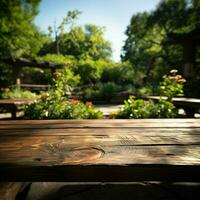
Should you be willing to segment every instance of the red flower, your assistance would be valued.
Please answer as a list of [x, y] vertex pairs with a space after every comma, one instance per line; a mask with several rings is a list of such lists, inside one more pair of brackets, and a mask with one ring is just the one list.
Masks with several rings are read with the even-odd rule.
[[85, 105], [89, 107], [90, 107], [94, 104], [91, 102], [86, 102]]
[[75, 105], [79, 104], [80, 102], [80, 100], [74, 99], [70, 100], [71, 103]]

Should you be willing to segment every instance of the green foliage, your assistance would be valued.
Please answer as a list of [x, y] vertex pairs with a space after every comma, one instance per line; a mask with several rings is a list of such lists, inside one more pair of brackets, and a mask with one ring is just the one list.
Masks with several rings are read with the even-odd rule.
[[183, 76], [177, 74], [178, 71], [176, 70], [171, 70], [169, 75], [167, 75], [163, 76], [163, 82], [161, 82], [160, 87], [160, 94], [166, 96], [168, 101], [171, 101], [173, 97], [178, 96], [183, 96], [183, 83], [184, 83], [187, 81], [181, 77]]
[[[200, 9], [200, 5], [198, 0], [190, 0], [192, 1], [184, 0], [161, 0], [155, 9], [148, 12], [138, 13], [134, 14], [131, 19], [130, 23], [127, 28], [126, 32], [127, 38], [123, 47], [122, 60], [125, 61], [130, 61], [135, 67], [136, 71], [140, 71], [144, 74], [146, 78], [145, 83], [157, 85], [156, 84], [163, 79], [162, 78], [163, 74], [166, 74], [169, 69], [168, 66], [178, 66], [178, 70], [181, 70], [183, 53], [183, 47], [179, 44], [169, 45], [169, 36], [175, 33], [188, 33], [194, 30], [199, 30], [200, 26], [200, 14], [199, 16]], [[199, 72], [196, 76], [196, 80], [199, 80], [200, 75]], [[196, 69], [200, 68], [199, 65], [196, 61]], [[196, 59], [199, 60], [199, 55], [196, 54]]]
[[[38, 7], [41, 0], [0, 0], [0, 10], [1, 8], [0, 15], [0, 58], [10, 58], [14, 59], [18, 57], [35, 57], [37, 53], [45, 42], [49, 39], [35, 26], [34, 22], [34, 18], [38, 12]], [[13, 84], [12, 73], [11, 67], [3, 63], [0, 63], [0, 85], [3, 87]]]
[[139, 89], [138, 90], [137, 95], [139, 96], [152, 95], [153, 91], [152, 93], [152, 88], [149, 86], [145, 86]]
[[[61, 38], [63, 35], [65, 30], [69, 25], [68, 29], [69, 27], [70, 31], [73, 26], [75, 20], [79, 18], [78, 17], [81, 13], [81, 12], [77, 10], [72, 10], [74, 11], [68, 11], [66, 17], [64, 17], [60, 25], [57, 26], [55, 21], [55, 23], [54, 26], [49, 26], [48, 28], [49, 32], [49, 36], [53, 36], [51, 35], [54, 34], [54, 38], [52, 42], [52, 43], [47, 45], [47, 49], [49, 49], [54, 50], [50, 53], [52, 53], [60, 54], [60, 48]], [[53, 48], [49, 47], [48, 45], [53, 46]]]
[[71, 90], [71, 88], [76, 86], [78, 84], [79, 80], [79, 76], [74, 76], [72, 72], [68, 69], [66, 68], [56, 72], [54, 74], [53, 82], [53, 86], [51, 90], [47, 93], [42, 93], [40, 101], [37, 101], [32, 104], [26, 106], [25, 109], [25, 119], [93, 119], [102, 117], [102, 113], [98, 110], [92, 107], [91, 103], [84, 104], [80, 102], [77, 100], [68, 101], [65, 96], [68, 95]]
[[104, 28], [89, 24], [90, 25], [85, 25], [84, 27], [80, 26], [71, 26], [69, 30], [63, 30], [63, 32], [57, 35], [57, 37], [56, 41], [59, 40], [59, 44], [58, 41], [59, 47], [57, 45], [57, 51], [55, 51], [55, 39], [51, 42], [46, 43], [40, 52], [40, 55], [44, 55], [48, 53], [59, 53], [63, 55], [67, 55], [72, 56], [78, 60], [82, 60], [80, 59], [86, 60], [90, 59], [96, 61], [100, 59], [106, 60], [109, 61], [111, 56], [112, 51], [110, 43], [106, 40], [104, 38]]
[[106, 67], [104, 69], [102, 73], [101, 80], [103, 82], [114, 82], [117, 84], [123, 85], [130, 84], [135, 84], [141, 80], [141, 74], [137, 73], [136, 72], [133, 66], [129, 62], [126, 62], [122, 63], [111, 63]]
[[54, 25], [55, 26], [50, 26], [48, 27], [49, 33], [50, 35], [54, 33], [56, 37], [57, 36], [62, 35], [64, 33], [66, 26], [71, 26], [75, 23], [73, 22], [78, 19], [78, 17], [81, 13], [81, 12], [77, 10], [72, 10], [74, 11], [68, 11], [66, 17], [64, 17], [60, 25], [56, 26], [56, 21]]
[[12, 84], [12, 80], [13, 74], [11, 66], [4, 64], [0, 63], [0, 86], [3, 87], [7, 87]]
[[199, 21], [200, 17], [199, 14], [200, 8], [200, 4], [195, 0], [188, 1], [188, 0], [169, 0], [165, 1], [160, 1], [160, 2], [157, 7], [151, 14], [149, 21], [150, 26], [152, 26], [151, 24], [157, 23], [160, 26], [164, 28], [166, 32], [171, 32], [175, 30], [182, 31], [188, 31], [192, 30], [198, 27], [199, 25]]
[[38, 98], [38, 95], [27, 90], [17, 89], [19, 88], [14, 88], [10, 90], [8, 87], [6, 92], [5, 90], [1, 95], [1, 98], [6, 99], [6, 98], [13, 99], [20, 99], [25, 98], [34, 99]]
[[55, 101], [50, 99], [46, 99], [46, 100], [38, 102], [36, 102], [30, 105], [26, 106], [25, 113], [25, 119], [95, 119], [100, 118], [102, 117], [102, 113], [98, 110], [94, 108], [91, 106], [86, 105], [80, 102], [70, 102], [65, 100]]
[[63, 69], [58, 71], [54, 73], [53, 84], [53, 88], [50, 92], [51, 97], [56, 100], [58, 99], [58, 100], [64, 96], [70, 95], [71, 90], [79, 83], [80, 78], [77, 74], [76, 77], [71, 70], [67, 68], [65, 68]]
[[120, 91], [121, 89], [121, 87], [113, 82], [106, 82], [108, 83], [100, 84], [99, 85], [99, 96], [100, 96], [107, 101], [111, 99], [112, 97], [116, 95], [116, 93]]
[[76, 27], [72, 28], [70, 32], [63, 34], [60, 40], [61, 42], [60, 44], [62, 53], [68, 55], [72, 55], [77, 59], [86, 59], [90, 58], [95, 61], [101, 59], [105, 60], [109, 60], [111, 56], [111, 52], [112, 52], [110, 44], [107, 40], [104, 39], [104, 28], [96, 26], [97, 25], [88, 24], [83, 27], [79, 26], [74, 26]]
[[[88, 88], [82, 93], [83, 99], [90, 100], [102, 100], [109, 101], [114, 97], [121, 92], [126, 93], [137, 95], [141, 95], [140, 91], [141, 85], [141, 81], [143, 74], [136, 71], [134, 67], [129, 62], [119, 63], [107, 62], [100, 61], [96, 62], [90, 62], [92, 66], [83, 65], [82, 68], [78, 65], [76, 72], [77, 74], [81, 74], [81, 80], [85, 80], [81, 84], [93, 84], [93, 88]], [[150, 88], [146, 86], [143, 90], [144, 93], [147, 89], [150, 94], [152, 92]], [[86, 73], [89, 76], [85, 76]]]
[[[183, 96], [183, 84], [186, 80], [182, 78], [182, 76], [177, 74], [178, 70], [171, 70], [169, 74], [170, 75], [166, 75], [162, 78], [164, 79], [160, 84], [160, 95], [163, 95], [167, 97], [167, 99], [160, 98], [158, 102], [156, 104], [152, 101], [145, 101], [141, 99], [136, 100], [134, 96], [132, 96], [127, 100], [124, 101], [124, 105], [121, 110], [111, 116], [114, 118], [170, 118], [177, 117], [178, 115], [178, 111], [175, 107], [172, 102], [172, 98], [176, 96]], [[146, 87], [142, 89], [146, 90]]]
[[44, 35], [38, 31], [37, 27], [33, 23], [34, 18], [38, 12], [38, 7], [40, 0], [26, 0], [22, 1], [18, 0], [12, 1], [14, 0], [1, 0], [0, 3], [1, 12], [0, 13], [0, 57], [19, 57], [23, 55], [35, 55], [42, 45], [45, 39]]
[[66, 56], [59, 54], [47, 54], [43, 56], [38, 56], [37, 59], [39, 61], [43, 61], [50, 62], [58, 64], [62, 64], [68, 66], [73, 66], [75, 61], [74, 58], [75, 57], [70, 56]]
[[97, 83], [93, 88], [89, 88], [85, 89], [82, 95], [84, 100], [96, 100], [105, 101], [109, 102], [117, 93], [121, 91], [122, 87], [121, 86], [116, 84], [113, 82], [108, 82], [104, 83]]
[[[37, 58], [35, 58], [39, 61], [48, 62], [59, 64], [62, 64], [66, 68], [68, 69], [60, 70], [56, 70], [61, 73], [63, 77], [64, 80], [65, 78], [67, 83], [68, 81], [68, 80], [73, 78], [74, 76], [74, 81], [76, 82], [76, 86], [79, 82], [79, 75], [75, 76], [71, 69], [73, 69], [74, 66], [76, 62], [73, 57], [69, 56], [65, 56], [60, 54], [47, 54], [43, 56], [37, 56]], [[53, 81], [53, 78], [50, 70], [48, 69], [38, 69], [28, 68], [29, 67], [25, 68], [23, 68], [22, 73], [25, 75], [23, 76], [28, 76], [32, 78], [32, 82], [37, 83], [47, 84], [51, 85]], [[25, 69], [27, 70], [25, 71], [24, 69]], [[75, 85], [71, 86], [74, 87], [74, 86]], [[42, 78], [41, 76], [42, 74]]]
[[170, 102], [161, 99], [158, 103], [154, 103], [153, 101], [145, 101], [141, 99], [135, 100], [135, 97], [131, 96], [129, 99], [124, 101], [124, 105], [121, 109], [121, 110], [116, 113], [114, 113], [110, 116], [113, 118], [125, 118], [129, 119], [134, 118], [134, 119], [143, 118], [170, 118], [177, 117], [178, 115], [177, 111], [174, 105]]
[[[48, 69], [44, 69], [29, 67], [22, 67], [20, 71], [20, 75], [21, 83], [32, 84], [47, 85], [50, 87], [50, 85], [52, 82], [52, 75], [50, 70]], [[34, 91], [34, 88], [33, 89]]]
[[90, 84], [94, 84], [100, 81], [101, 76], [104, 69], [105, 68], [110, 64], [108, 63], [103, 60], [94, 61], [94, 60], [87, 58], [89, 59], [83, 59], [76, 62], [76, 66], [72, 68], [75, 74], [80, 75], [81, 79], [81, 84], [84, 85]]

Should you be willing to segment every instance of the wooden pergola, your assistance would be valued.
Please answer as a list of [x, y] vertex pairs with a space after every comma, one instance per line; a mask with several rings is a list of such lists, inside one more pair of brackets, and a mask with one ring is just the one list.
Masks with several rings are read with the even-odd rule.
[[62, 64], [58, 64], [50, 62], [43, 61], [39, 61], [34, 59], [22, 58], [18, 58], [14, 59], [10, 58], [1, 58], [0, 61], [4, 63], [8, 64], [12, 66], [13, 74], [14, 83], [15, 83], [19, 88], [21, 84], [20, 77], [20, 71], [22, 67], [29, 67], [45, 69], [50, 69], [52, 74], [57, 70], [55, 69], [60, 69], [64, 67], [66, 65]]
[[182, 46], [183, 48], [183, 73], [184, 75], [187, 79], [190, 78], [194, 77], [195, 71], [195, 63], [196, 65], [195, 59], [197, 46], [199, 46], [200, 44], [200, 29], [194, 29], [193, 31], [186, 33], [169, 33], [166, 41], [165, 40], [165, 44], [178, 44]]

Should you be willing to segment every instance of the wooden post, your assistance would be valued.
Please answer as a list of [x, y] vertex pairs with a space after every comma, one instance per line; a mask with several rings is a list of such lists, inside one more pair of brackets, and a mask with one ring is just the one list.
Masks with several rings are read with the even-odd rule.
[[[187, 81], [185, 85], [184, 86], [184, 92], [187, 96], [188, 94], [190, 97], [193, 92], [193, 88], [191, 88], [190, 82], [191, 82], [195, 75], [195, 57], [196, 47], [193, 41], [190, 40], [183, 43], [183, 74]], [[185, 110], [186, 112], [187, 117], [194, 117], [194, 110], [188, 108], [188, 109]]]
[[17, 117], [17, 105], [12, 105], [11, 108], [11, 117], [14, 121]]
[[193, 78], [195, 73], [194, 71], [195, 71], [194, 67], [195, 63], [195, 52], [196, 48], [194, 42], [192, 41], [188, 41], [183, 44], [183, 73], [186, 79], [188, 79]]

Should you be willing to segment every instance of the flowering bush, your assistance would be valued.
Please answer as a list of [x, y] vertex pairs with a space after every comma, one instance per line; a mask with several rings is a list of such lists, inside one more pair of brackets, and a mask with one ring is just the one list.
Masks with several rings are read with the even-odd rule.
[[160, 94], [166, 96], [168, 101], [171, 101], [173, 97], [178, 96], [183, 96], [183, 85], [186, 81], [181, 75], [177, 74], [179, 72], [176, 70], [171, 70], [169, 74], [170, 75], [167, 75], [163, 76], [163, 82], [161, 82], [160, 87]]
[[60, 71], [58, 71], [54, 72], [53, 77], [53, 86], [52, 90], [48, 91], [52, 94], [50, 94], [52, 97], [53, 98], [59, 99], [63, 97], [63, 96], [67, 96], [71, 94], [71, 90], [79, 83], [80, 79], [81, 78], [77, 75], [74, 75], [72, 71], [67, 68], [65, 68]]
[[85, 103], [87, 104], [82, 103], [78, 100], [75, 99], [69, 100], [66, 97], [69, 87], [75, 86], [78, 81], [78, 77], [67, 76], [66, 78], [65, 74], [72, 75], [66, 68], [63, 73], [59, 72], [55, 72], [54, 75], [53, 86], [51, 90], [47, 93], [45, 93], [41, 94], [41, 96], [40, 101], [35, 102], [25, 107], [25, 119], [93, 119], [100, 118], [102, 117], [102, 113], [97, 109], [92, 107], [92, 103], [90, 102]]
[[100, 118], [102, 117], [102, 113], [97, 109], [87, 104], [82, 103], [77, 100], [70, 101], [62, 100], [58, 102], [59, 101], [52, 101], [48, 99], [49, 100], [44, 101], [36, 102], [30, 105], [26, 106], [25, 113], [25, 119], [95, 119]]
[[160, 98], [158, 102], [156, 103], [152, 101], [145, 101], [141, 99], [136, 100], [132, 95], [128, 100], [124, 101], [124, 105], [120, 110], [115, 113], [111, 114], [111, 118], [171, 118], [178, 117], [178, 111], [172, 102], [172, 98], [175, 96], [183, 96], [183, 85], [186, 81], [182, 76], [177, 74], [178, 70], [171, 70], [169, 74], [170, 75], [165, 75], [163, 78], [163, 82], [161, 82], [160, 87], [160, 91], [161, 95], [163, 95], [167, 97], [167, 99]]
[[178, 114], [176, 109], [174, 105], [172, 103], [165, 100], [161, 100], [157, 103], [155, 103], [152, 101], [145, 101], [141, 99], [136, 100], [134, 96], [131, 96], [129, 99], [124, 101], [124, 105], [123, 106], [120, 110], [115, 113], [112, 113], [111, 118], [125, 118], [129, 119], [134, 118], [136, 119], [141, 118], [168, 118], [177, 117]]

